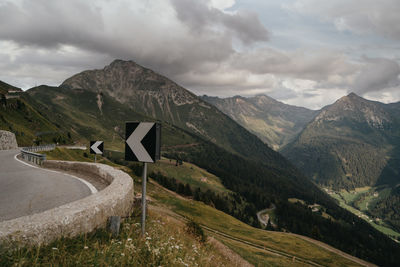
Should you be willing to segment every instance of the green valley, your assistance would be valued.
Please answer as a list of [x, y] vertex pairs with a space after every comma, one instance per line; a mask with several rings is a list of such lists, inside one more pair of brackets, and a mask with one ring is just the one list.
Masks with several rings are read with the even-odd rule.
[[346, 209], [363, 219], [369, 223], [378, 230], [394, 239], [399, 240], [400, 238], [400, 233], [392, 229], [393, 227], [392, 225], [388, 225], [382, 218], [377, 216], [377, 213], [373, 211], [376, 207], [376, 204], [383, 200], [387, 199], [390, 193], [391, 189], [388, 187], [364, 187], [362, 188], [357, 188], [354, 190], [349, 191], [345, 190], [335, 191], [325, 188], [329, 195], [338, 200], [341, 206]]

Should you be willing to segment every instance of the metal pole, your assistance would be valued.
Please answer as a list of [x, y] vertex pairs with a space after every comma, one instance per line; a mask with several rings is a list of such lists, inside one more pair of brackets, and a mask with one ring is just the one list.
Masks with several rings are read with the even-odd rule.
[[142, 236], [144, 236], [145, 232], [145, 228], [146, 210], [146, 189], [147, 171], [147, 163], [144, 163], [143, 167], [142, 186], [142, 213], [141, 224]]
[[96, 163], [96, 153], [94, 156], [94, 163]]

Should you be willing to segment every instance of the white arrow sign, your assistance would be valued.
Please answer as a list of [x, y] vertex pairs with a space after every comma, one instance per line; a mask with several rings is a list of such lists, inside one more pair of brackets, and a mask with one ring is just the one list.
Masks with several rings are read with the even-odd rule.
[[95, 153], [96, 154], [100, 154], [104, 153], [97, 147], [99, 146], [104, 142], [102, 141], [97, 141], [90, 147]]
[[141, 122], [137, 127], [132, 133], [126, 141], [126, 142], [138, 160], [138, 161], [143, 162], [153, 162], [153, 160], [147, 151], [144, 147], [141, 142], [146, 135], [151, 129], [154, 125], [156, 123], [146, 122]]

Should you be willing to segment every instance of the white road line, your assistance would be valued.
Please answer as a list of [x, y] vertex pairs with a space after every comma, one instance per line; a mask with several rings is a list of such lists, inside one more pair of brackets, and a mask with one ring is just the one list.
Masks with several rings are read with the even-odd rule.
[[14, 156], [15, 160], [19, 161], [19, 162], [31, 167], [39, 169], [44, 170], [51, 172], [58, 173], [69, 176], [80, 181], [86, 185], [89, 189], [91, 192], [91, 194], [97, 193], [98, 191], [92, 184], [85, 180], [70, 174], [61, 172], [59, 171], [51, 170], [43, 168], [40, 168], [36, 166], [29, 164], [17, 158], [17, 157], [19, 154], [19, 153]]

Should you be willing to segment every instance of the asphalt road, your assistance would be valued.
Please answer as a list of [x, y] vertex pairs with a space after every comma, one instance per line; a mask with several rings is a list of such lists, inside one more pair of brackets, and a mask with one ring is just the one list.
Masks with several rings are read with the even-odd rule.
[[16, 160], [14, 156], [19, 153], [19, 150], [0, 150], [0, 221], [9, 220], [15, 218], [40, 212], [83, 198], [91, 194], [89, 187], [81, 181], [68, 175], [39, 168], [34, 168]]

